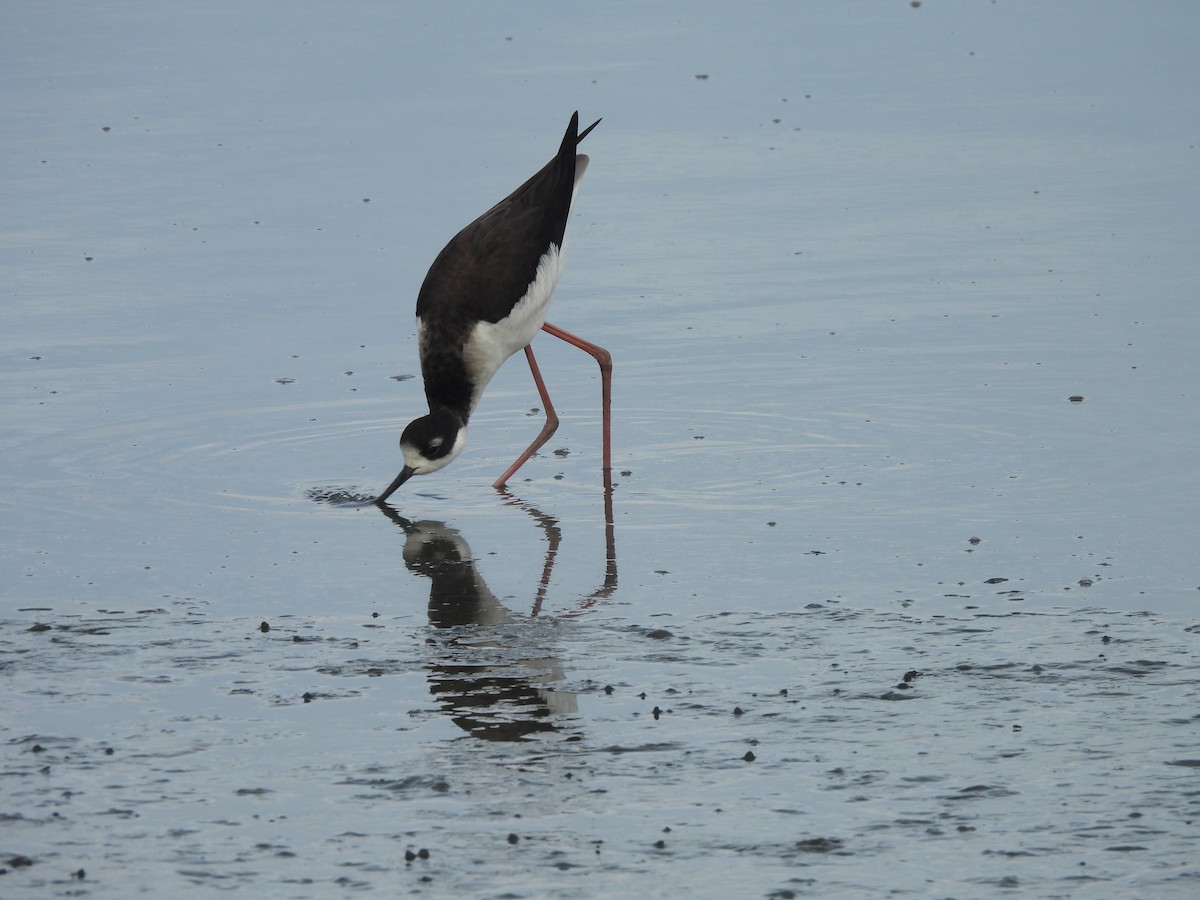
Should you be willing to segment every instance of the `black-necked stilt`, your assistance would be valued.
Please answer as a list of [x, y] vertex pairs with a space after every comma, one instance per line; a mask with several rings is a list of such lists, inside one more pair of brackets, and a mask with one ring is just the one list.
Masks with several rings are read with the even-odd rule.
[[545, 322], [546, 311], [563, 266], [565, 228], [575, 192], [587, 166], [589, 157], [576, 153], [576, 146], [600, 121], [578, 132], [578, 111], [572, 117], [556, 156], [520, 187], [459, 232], [436, 257], [419, 291], [416, 308], [420, 361], [430, 413], [409, 423], [399, 440], [404, 459], [403, 470], [375, 502], [382, 503], [411, 476], [435, 472], [452, 462], [464, 448], [468, 420], [491, 377], [508, 358], [523, 348], [545, 409], [547, 420], [537, 438], [493, 484], [499, 488], [549, 439], [559, 424], [530, 345], [539, 328], [588, 352], [600, 363], [602, 383], [603, 468], [611, 469], [610, 424], [611, 358], [606, 350]]

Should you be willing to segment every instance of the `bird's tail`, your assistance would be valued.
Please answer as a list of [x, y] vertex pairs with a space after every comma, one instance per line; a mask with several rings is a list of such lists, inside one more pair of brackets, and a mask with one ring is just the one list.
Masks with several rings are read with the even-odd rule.
[[[576, 144], [583, 140], [602, 120], [602, 118], [597, 120], [589, 126], [581, 133], [580, 133], [576, 139]], [[574, 118], [577, 124], [578, 113], [576, 111]]]
[[576, 111], [572, 116], [560, 147], [559, 154], [561, 156], [574, 151], [575, 146], [581, 141], [600, 123], [601, 119], [597, 120], [585, 129], [582, 133], [578, 133], [579, 113]]

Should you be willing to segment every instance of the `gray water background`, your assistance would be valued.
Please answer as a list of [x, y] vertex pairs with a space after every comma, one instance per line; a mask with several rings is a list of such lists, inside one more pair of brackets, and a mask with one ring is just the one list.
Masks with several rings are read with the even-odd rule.
[[[260, 896], [883, 897], [1192, 897], [1199, 888], [1198, 503], [1200, 9], [1190, 3], [928, 2], [714, 4], [9, 4], [0, 31], [4, 208], [0, 313], [0, 686], [0, 895], [118, 897], [253, 891]], [[428, 265], [449, 236], [546, 161], [573, 109], [596, 128], [551, 321], [608, 347], [616, 357], [613, 528], [604, 522], [595, 364], [543, 335], [536, 343], [564, 425], [501, 496], [488, 486], [538, 429], [537, 397], [519, 356], [496, 376], [455, 465], [401, 489], [394, 521], [374, 509], [314, 503], [308, 495], [380, 491], [398, 470], [398, 431], [422, 406], [411, 304]]]

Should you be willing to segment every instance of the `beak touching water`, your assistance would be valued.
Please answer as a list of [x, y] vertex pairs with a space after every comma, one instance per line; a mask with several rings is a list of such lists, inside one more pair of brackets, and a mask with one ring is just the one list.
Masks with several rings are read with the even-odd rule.
[[378, 498], [376, 498], [375, 503], [380, 504], [384, 503], [398, 488], [414, 474], [414, 469], [406, 465], [399, 474]]

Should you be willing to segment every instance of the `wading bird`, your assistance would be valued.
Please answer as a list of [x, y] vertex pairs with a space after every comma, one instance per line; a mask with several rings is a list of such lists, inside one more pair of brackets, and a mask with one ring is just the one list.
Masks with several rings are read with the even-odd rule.
[[563, 268], [565, 228], [575, 193], [589, 160], [575, 147], [600, 121], [579, 132], [577, 111], [571, 118], [556, 156], [516, 190], [459, 232], [436, 257], [419, 291], [416, 307], [419, 354], [429, 413], [411, 422], [403, 431], [399, 444], [405, 461], [401, 472], [375, 502], [382, 503], [411, 476], [435, 472], [452, 462], [464, 448], [469, 418], [493, 375], [508, 358], [523, 348], [546, 412], [546, 422], [536, 439], [493, 484], [500, 488], [553, 434], [559, 423], [529, 343], [541, 329], [591, 354], [601, 366], [603, 466], [606, 473], [611, 469], [610, 426], [611, 358], [607, 351], [545, 321], [546, 311]]

